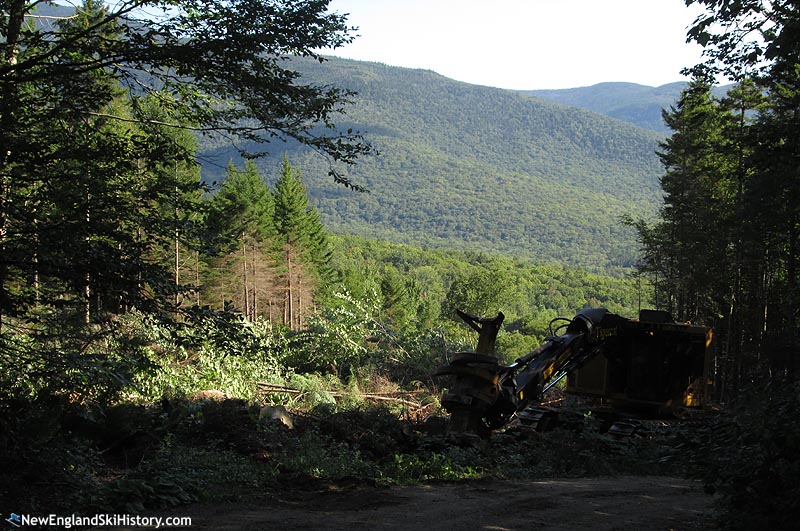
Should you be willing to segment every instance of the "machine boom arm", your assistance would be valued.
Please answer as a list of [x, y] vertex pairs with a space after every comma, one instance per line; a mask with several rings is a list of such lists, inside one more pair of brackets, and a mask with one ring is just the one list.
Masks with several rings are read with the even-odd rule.
[[[440, 369], [437, 375], [455, 375], [453, 387], [443, 396], [442, 404], [451, 414], [451, 431], [467, 431], [483, 435], [505, 424], [532, 401], [540, 399], [541, 394], [564, 377], [577, 371], [601, 353], [611, 360], [605, 363], [615, 371], [611, 376], [615, 385], [626, 385], [632, 389], [637, 389], [637, 382], [620, 384], [623, 371], [626, 379], [641, 373], [664, 371], [665, 366], [671, 380], [703, 376], [702, 360], [698, 371], [696, 359], [699, 344], [703, 354], [710, 339], [710, 329], [675, 323], [665, 312], [642, 311], [649, 321], [627, 319], [600, 308], [583, 310], [572, 319], [559, 319], [567, 322], [552, 332], [543, 345], [507, 366], [501, 366], [491, 352], [457, 354], [450, 364]], [[482, 334], [478, 345], [493, 345], [500, 323], [495, 319], [496, 326], [490, 330], [474, 328]], [[663, 396], [674, 397], [674, 381], [653, 380]], [[690, 385], [689, 381], [678, 385]]]

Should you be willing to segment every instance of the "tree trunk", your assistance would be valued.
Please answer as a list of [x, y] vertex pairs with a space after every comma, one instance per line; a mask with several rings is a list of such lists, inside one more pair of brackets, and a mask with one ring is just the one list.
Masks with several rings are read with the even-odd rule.
[[[175, 191], [175, 200], [176, 202], [174, 210], [174, 278], [175, 286], [174, 303], [176, 311], [180, 302], [180, 271], [179, 224], [179, 216], [180, 214], [177, 202], [179, 190], [176, 184]], [[175, 177], [177, 181], [177, 162], [175, 165]]]
[[797, 366], [798, 337], [797, 324], [798, 293], [797, 270], [797, 261], [798, 233], [796, 221], [793, 216], [789, 223], [787, 269], [787, 285], [788, 289], [787, 306], [787, 328], [789, 349], [786, 367], [790, 380], [794, 380], [795, 376], [795, 370]]
[[[90, 288], [91, 280], [91, 276], [88, 271], [85, 276], [85, 281], [84, 294], [85, 300], [84, 317], [86, 326], [88, 327], [90, 323], [90, 310], [91, 292]], [[86, 207], [85, 222], [86, 220], [87, 234], [90, 230], [91, 218], [90, 204], [91, 206], [91, 194], [87, 190], [86, 196], [87, 200]], [[88, 251], [89, 239], [87, 236], [86, 241]]]
[[286, 322], [291, 330], [294, 330], [294, 316], [293, 299], [294, 295], [293, 290], [292, 277], [293, 273], [292, 268], [291, 252], [290, 248], [287, 248], [287, 266], [288, 270], [287, 279], [287, 309]]
[[243, 272], [242, 284], [243, 288], [243, 308], [245, 317], [249, 319], [250, 312], [248, 292], [248, 269], [247, 265], [246, 242], [243, 234], [242, 241], [242, 248], [243, 258], [242, 262]]
[[[6, 168], [11, 152], [11, 139], [8, 132], [13, 131], [14, 119], [13, 113], [17, 108], [17, 87], [13, 79], [16, 75], [13, 70], [7, 74], [0, 100], [0, 334], [2, 330], [4, 310], [9, 304], [6, 286], [8, 279], [8, 266], [5, 260], [6, 250], [7, 215], [11, 192], [11, 181]], [[3, 59], [6, 63], [13, 66], [17, 63], [17, 55], [19, 51], [19, 41], [26, 11], [27, 2], [23, 0], [11, 0], [8, 7], [7, 23], [4, 29], [6, 49]]]
[[252, 304], [251, 302], [252, 315], [251, 320], [255, 321], [258, 316], [258, 280], [259, 282], [258, 271], [256, 260], [258, 254], [255, 243], [251, 255], [252, 259], [251, 268], [252, 288], [251, 290]]
[[199, 251], [195, 251], [195, 256], [195, 303], [199, 308], [201, 300], [200, 289], [200, 284], [199, 261]]

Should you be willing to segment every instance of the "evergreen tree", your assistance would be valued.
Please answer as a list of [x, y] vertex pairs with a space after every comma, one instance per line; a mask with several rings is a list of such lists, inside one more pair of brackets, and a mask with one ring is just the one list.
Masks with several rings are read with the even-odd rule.
[[[191, 173], [194, 142], [179, 139], [165, 121], [157, 127], [146, 127], [132, 117], [138, 112], [120, 87], [110, 68], [83, 68], [114, 47], [123, 30], [106, 21], [108, 11], [99, 1], [87, 0], [75, 16], [59, 22], [51, 40], [44, 39], [32, 25], [19, 34], [16, 47], [8, 39], [3, 50], [13, 56], [9, 65], [26, 65], [19, 70], [0, 68], [0, 89], [8, 98], [0, 102], [2, 156], [0, 165], [0, 355], [10, 381], [29, 392], [68, 390], [80, 393], [88, 389], [117, 388], [136, 357], [119, 357], [104, 350], [101, 342], [114, 327], [113, 315], [134, 308], [164, 315], [179, 292], [171, 265], [163, 259], [163, 250], [185, 237], [177, 211], [187, 212], [185, 190], [198, 188], [197, 172]], [[57, 66], [73, 74], [40, 77], [40, 71], [52, 71]], [[189, 183], [175, 175], [177, 168], [194, 176]]]
[[720, 271], [719, 266], [726, 263], [727, 207], [721, 185], [728, 169], [728, 162], [722, 152], [722, 116], [718, 104], [711, 95], [711, 83], [702, 79], [694, 79], [683, 92], [677, 105], [663, 114], [665, 122], [674, 133], [661, 146], [660, 158], [665, 169], [661, 184], [665, 194], [660, 227], [656, 228], [658, 236], [661, 281], [658, 287], [662, 304], [679, 320], [704, 320], [718, 316], [718, 298], [725, 287], [726, 270]]
[[[254, 146], [278, 137], [292, 138], [347, 163], [368, 149], [355, 134], [339, 134], [329, 117], [349, 95], [344, 90], [300, 84], [297, 73], [284, 67], [289, 56], [301, 55], [323, 60], [314, 50], [342, 44], [350, 39], [344, 16], [326, 13], [327, 1], [294, 2], [279, 0], [234, 3], [181, 1], [164, 10], [161, 2], [105, 5], [97, 0], [86, 0], [72, 16], [53, 25], [36, 25], [29, 16], [38, 3], [6, 1], [0, 21], [0, 185], [0, 334], [5, 316], [20, 313], [35, 295], [18, 278], [42, 276], [42, 254], [45, 238], [64, 236], [76, 256], [64, 256], [60, 269], [65, 291], [80, 292], [86, 309], [93, 293], [109, 292], [104, 299], [122, 308], [156, 302], [152, 288], [176, 290], [175, 282], [162, 279], [163, 269], [151, 263], [153, 238], [168, 227], [174, 241], [175, 219], [166, 225], [150, 208], [168, 196], [161, 194], [165, 179], [152, 179], [157, 160], [170, 157], [154, 139], [159, 125], [241, 137]], [[103, 235], [96, 238], [67, 223], [29, 239], [30, 213], [44, 211], [24, 208], [43, 196], [66, 217], [81, 215], [85, 226], [95, 225], [98, 231], [130, 230], [133, 235], [123, 244]], [[161, 100], [170, 119], [162, 122], [137, 100], [149, 93]], [[102, 194], [130, 196], [135, 191], [142, 194], [137, 201], [118, 201], [117, 213], [105, 208]], [[133, 106], [111, 105], [121, 84], [133, 98]], [[60, 181], [42, 178], [55, 172], [71, 177]], [[50, 187], [61, 181], [75, 183], [71, 189]], [[140, 223], [124, 223], [114, 217], [137, 218]], [[85, 251], [103, 241], [102, 253]], [[242, 13], [246, 13], [248, 24], [241, 24]], [[35, 250], [24, 242], [37, 242]], [[119, 133], [104, 138], [111, 129]]]
[[210, 300], [219, 303], [219, 309], [226, 309], [226, 303], [232, 303], [249, 319], [254, 319], [258, 316], [271, 319], [276, 310], [275, 289], [276, 275], [274, 271], [276, 228], [274, 222], [275, 205], [269, 188], [252, 161], [246, 161], [243, 171], [229, 164], [227, 177], [209, 204], [208, 225], [220, 250], [219, 256], [212, 260], [213, 279], [208, 291]]
[[307, 194], [301, 180], [300, 172], [292, 167], [287, 158], [284, 159], [279, 178], [274, 188], [275, 212], [275, 225], [282, 243], [285, 270], [284, 323], [294, 329], [302, 327], [304, 311], [313, 307], [315, 294], [321, 280], [330, 280], [333, 274], [328, 264], [331, 252], [324, 227], [315, 208], [309, 206]]
[[243, 170], [239, 169], [231, 163], [227, 170], [227, 176], [214, 196], [210, 208], [209, 225], [218, 239], [218, 243], [224, 247], [229, 247], [234, 250], [241, 246], [242, 238], [247, 237], [260, 240], [272, 239], [277, 233], [274, 221], [275, 205], [272, 195], [265, 181], [252, 161], [246, 161]]
[[[153, 242], [154, 253], [153, 260], [172, 270], [173, 303], [176, 309], [184, 304], [186, 295], [190, 295], [189, 301], [195, 303], [199, 302], [200, 252], [205, 246], [203, 228], [202, 190], [199, 165], [193, 160], [198, 144], [196, 137], [187, 129], [179, 127], [181, 117], [174, 114], [174, 101], [169, 94], [157, 93], [132, 98], [130, 104], [136, 114], [146, 119], [135, 124], [135, 128], [150, 137], [158, 150], [145, 169], [151, 176], [149, 185], [136, 191], [139, 198], [148, 197], [155, 199], [160, 208], [158, 223], [151, 223], [149, 219], [141, 219], [141, 234]], [[145, 170], [144, 161], [139, 160], [140, 172]], [[125, 116], [124, 110], [116, 110], [114, 115]], [[163, 223], [168, 218], [171, 223]]]
[[745, 107], [751, 86], [745, 83], [721, 103], [711, 97], [711, 83], [704, 79], [694, 79], [683, 93], [677, 105], [663, 115], [674, 134], [663, 143], [659, 155], [665, 168], [661, 183], [665, 196], [659, 219], [652, 227], [643, 222], [634, 223], [644, 252], [639, 271], [649, 274], [655, 287], [656, 304], [672, 313], [677, 319], [704, 322], [718, 329], [716, 389], [721, 393], [738, 377], [736, 367], [741, 365], [741, 335], [731, 328], [738, 317], [743, 258], [741, 225], [742, 191], [747, 175], [747, 153], [741, 137], [747, 134], [745, 117], [750, 109]]
[[[780, 375], [792, 378], [800, 362], [798, 319], [800, 308], [797, 265], [798, 257], [798, 169], [800, 158], [800, 116], [796, 111], [800, 102], [800, 75], [797, 66], [800, 61], [800, 5], [786, 0], [767, 2], [760, 0], [690, 0], [686, 3], [703, 5], [706, 10], [689, 30], [689, 37], [704, 46], [707, 62], [694, 68], [725, 73], [728, 77], [739, 80], [752, 78], [759, 95], [752, 90], [738, 98], [745, 102], [764, 98], [764, 103], [759, 102], [754, 124], [745, 128], [749, 135], [729, 133], [729, 138], [746, 141], [736, 180], [736, 189], [740, 207], [732, 228], [742, 236], [736, 245], [741, 257], [741, 273], [732, 292], [740, 297], [738, 321], [745, 327], [739, 341], [749, 345], [753, 359], [769, 360], [771, 378]], [[739, 115], [740, 125], [747, 116], [746, 103]]]
[[765, 307], [764, 293], [758, 287], [763, 274], [761, 263], [765, 251], [759, 243], [759, 223], [753, 219], [753, 205], [748, 204], [747, 192], [753, 185], [752, 180], [758, 173], [754, 158], [755, 148], [758, 143], [755, 124], [763, 108], [764, 94], [752, 79], [747, 78], [734, 86], [719, 103], [725, 114], [724, 132], [726, 154], [733, 166], [727, 177], [727, 184], [721, 197], [726, 197], [727, 224], [720, 229], [728, 231], [726, 239], [729, 246], [727, 262], [730, 272], [727, 278], [729, 285], [727, 301], [722, 304], [721, 314], [725, 317], [717, 325], [717, 343], [722, 374], [718, 381], [718, 392], [720, 396], [730, 395], [746, 381], [747, 375], [754, 372], [763, 338]]

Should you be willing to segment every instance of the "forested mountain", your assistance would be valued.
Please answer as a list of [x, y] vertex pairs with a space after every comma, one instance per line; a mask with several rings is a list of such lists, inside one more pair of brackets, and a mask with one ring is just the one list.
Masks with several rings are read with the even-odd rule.
[[[529, 90], [522, 93], [565, 105], [579, 107], [603, 114], [641, 127], [668, 135], [670, 131], [662, 119], [662, 109], [668, 109], [678, 101], [681, 92], [688, 84], [684, 82], [675, 82], [657, 87], [621, 82], [608, 82], [585, 87], [550, 90]], [[714, 94], [721, 98], [731, 86], [715, 87]]]
[[[255, 503], [298, 482], [291, 496], [346, 482], [342, 496], [369, 495], [378, 485], [621, 474], [689, 475], [719, 502], [694, 528], [795, 530], [800, 513], [800, 178], [800, 4], [787, 0], [686, 0], [706, 10], [688, 31], [707, 59], [665, 118], [672, 132], [668, 137], [611, 118], [514, 92], [458, 83], [429, 72], [322, 58], [314, 50], [334, 49], [353, 40], [345, 17], [328, 11], [329, 0], [188, 0], [109, 3], [84, 0], [67, 19], [40, 18], [39, 2], [5, 2], [0, 17], [0, 385], [0, 498], [17, 511], [8, 522], [27, 526], [26, 515], [64, 514], [69, 525], [95, 526], [79, 514], [199, 514], [175, 507], [198, 501]], [[645, 436], [620, 440], [585, 402], [543, 402], [571, 412], [551, 435], [511, 426], [490, 444], [464, 446], [435, 432], [450, 383], [435, 377], [442, 364], [475, 350], [475, 331], [455, 319], [456, 308], [479, 316], [506, 315], [494, 346], [505, 363], [536, 352], [544, 339], [568, 330], [574, 360], [583, 362], [614, 329], [567, 318], [582, 309], [602, 306], [623, 316], [653, 305], [678, 319], [713, 327], [702, 392], [693, 383], [686, 390], [686, 405], [702, 394], [709, 411], [687, 412], [688, 423], [625, 423]], [[605, 273], [630, 263], [635, 240], [619, 226], [622, 213], [642, 247], [634, 276], [595, 275], [564, 261]], [[511, 413], [498, 398], [512, 390], [498, 379], [474, 413]], [[718, 74], [742, 81], [721, 101], [710, 90]], [[273, 157], [227, 164], [233, 154], [267, 147]], [[629, 365], [632, 377], [643, 374], [638, 359], [613, 354], [611, 365]], [[532, 378], [521, 400], [539, 401], [528, 390], [552, 376], [525, 370]], [[394, 243], [351, 234], [330, 236], [319, 212], [336, 231], [385, 236]], [[518, 367], [498, 367], [492, 378], [510, 378]], [[202, 179], [218, 181], [217, 193], [207, 194]], [[348, 127], [364, 131], [375, 151]], [[373, 190], [359, 195], [345, 183]]]
[[[272, 156], [257, 162], [263, 174], [276, 175], [284, 153], [302, 170], [311, 197], [324, 223], [336, 232], [378, 237], [398, 242], [501, 252], [542, 261], [558, 261], [598, 271], [631, 264], [634, 258], [633, 232], [618, 223], [621, 215], [646, 216], [654, 212], [659, 199], [657, 178], [661, 171], [654, 152], [659, 136], [587, 111], [559, 106], [512, 91], [471, 85], [450, 80], [432, 72], [330, 58], [328, 62], [296, 61], [304, 80], [349, 89], [358, 93], [337, 123], [341, 129], [358, 129], [380, 152], [374, 157], [363, 157], [356, 166], [347, 170], [347, 178], [370, 189], [370, 194], [358, 194], [337, 184], [328, 176], [329, 162], [296, 142], [269, 145]], [[241, 162], [228, 141], [201, 140], [204, 180], [220, 182], [230, 161]], [[41, 14], [63, 15], [66, 8], [43, 4]], [[261, 152], [264, 146], [245, 146]]]
[[[304, 80], [348, 88], [358, 93], [337, 125], [362, 131], [380, 154], [364, 158], [346, 172], [348, 177], [371, 191], [361, 195], [332, 182], [327, 161], [292, 143], [273, 143], [273, 156], [257, 162], [264, 174], [273, 175], [285, 152], [295, 166], [302, 168], [307, 188], [326, 225], [338, 232], [378, 237], [398, 242], [502, 252], [543, 261], [560, 261], [598, 271], [632, 264], [635, 252], [633, 234], [618, 222], [623, 214], [647, 215], [654, 212], [660, 197], [658, 189], [659, 164], [655, 152], [660, 135], [585, 110], [557, 105], [511, 91], [461, 83], [427, 71], [332, 58], [324, 63], [297, 61]], [[203, 157], [205, 178], [211, 178], [231, 159], [231, 149], [206, 145]]]

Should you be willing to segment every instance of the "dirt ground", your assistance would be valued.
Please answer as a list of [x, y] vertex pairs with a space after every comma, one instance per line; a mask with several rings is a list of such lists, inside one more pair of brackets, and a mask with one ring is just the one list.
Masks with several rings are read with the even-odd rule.
[[695, 483], [681, 479], [658, 477], [622, 477], [536, 481], [484, 480], [411, 487], [377, 487], [354, 484], [328, 485], [314, 489], [292, 490], [274, 494], [259, 502], [205, 505], [200, 504], [175, 510], [169, 515], [193, 517], [191, 530], [338, 530], [439, 531], [606, 530], [697, 530], [709, 528], [713, 500]]

